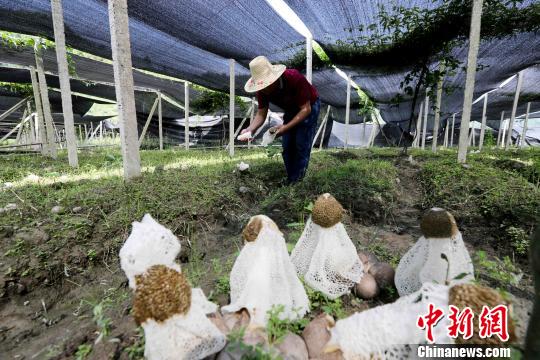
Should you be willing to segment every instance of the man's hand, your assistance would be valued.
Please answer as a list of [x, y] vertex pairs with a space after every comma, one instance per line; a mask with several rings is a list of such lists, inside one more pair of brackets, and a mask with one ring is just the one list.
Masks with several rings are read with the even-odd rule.
[[287, 131], [286, 126], [282, 125], [277, 125], [269, 129], [269, 132], [277, 137], [281, 136]]
[[240, 134], [237, 138], [240, 141], [248, 141], [253, 138], [252, 137], [252, 136], [250, 128], [249, 127], [247, 128], [242, 130]]

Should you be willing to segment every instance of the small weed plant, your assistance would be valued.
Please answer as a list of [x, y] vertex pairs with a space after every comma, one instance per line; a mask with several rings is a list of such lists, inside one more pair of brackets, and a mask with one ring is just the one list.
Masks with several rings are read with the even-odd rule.
[[314, 312], [314, 310], [319, 310], [335, 318], [340, 319], [344, 318], [346, 315], [341, 298], [333, 299], [333, 300], [328, 297], [322, 293], [313, 289], [307, 285], [305, 285], [306, 290], [308, 297], [310, 303], [311, 311]]
[[267, 325], [267, 331], [270, 343], [272, 344], [281, 342], [288, 333], [301, 334], [303, 330], [308, 324], [309, 320], [305, 318], [301, 318], [298, 315], [296, 320], [292, 320], [286, 319], [282, 316], [285, 310], [284, 305], [274, 305], [268, 312], [269, 319]]

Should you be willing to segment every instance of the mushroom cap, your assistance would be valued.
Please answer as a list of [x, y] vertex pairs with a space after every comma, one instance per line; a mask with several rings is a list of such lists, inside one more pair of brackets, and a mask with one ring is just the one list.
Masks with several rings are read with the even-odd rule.
[[258, 215], [251, 217], [248, 223], [245, 227], [242, 232], [242, 236], [244, 241], [251, 242], [256, 240], [260, 232], [264, 225], [270, 226], [270, 227], [279, 232], [279, 229], [276, 223], [268, 217], [264, 215]]
[[140, 325], [150, 318], [160, 323], [177, 314], [185, 314], [189, 311], [191, 304], [191, 288], [184, 274], [166, 266], [162, 265], [154, 265], [147, 270], [144, 274], [136, 276], [136, 288], [133, 309], [133, 313], [136, 323]]
[[424, 215], [421, 221], [420, 225], [422, 232], [426, 238], [450, 238], [454, 236], [459, 232], [455, 219], [452, 214], [445, 210], [441, 208], [432, 208]]
[[394, 286], [395, 271], [393, 267], [387, 263], [379, 262], [374, 264], [369, 268], [369, 272], [375, 279], [380, 288], [384, 288], [388, 286]]
[[340, 203], [331, 195], [326, 193], [317, 198], [313, 207], [312, 212], [312, 221], [316, 224], [322, 227], [327, 228], [331, 227], [341, 222], [343, 215], [344, 210]]
[[[474, 312], [474, 319], [479, 319], [484, 306], [491, 308], [500, 305], [509, 305], [507, 301], [503, 298], [499, 292], [493, 289], [483, 286], [472, 284], [459, 284], [450, 288], [449, 293], [449, 305], [455, 305], [460, 311], [468, 307]], [[456, 344], [476, 344], [497, 345], [506, 346], [516, 339], [515, 330], [515, 325], [509, 313], [507, 319], [509, 338], [509, 342], [503, 342], [498, 336], [494, 336], [486, 338], [480, 338], [479, 333], [479, 324], [477, 320], [472, 321], [474, 329], [472, 337], [466, 340], [460, 335], [456, 339]]]
[[376, 297], [379, 293], [380, 289], [374, 277], [370, 273], [365, 273], [362, 277], [359, 283], [355, 284], [354, 289], [355, 294], [359, 297], [363, 299], [372, 299]]

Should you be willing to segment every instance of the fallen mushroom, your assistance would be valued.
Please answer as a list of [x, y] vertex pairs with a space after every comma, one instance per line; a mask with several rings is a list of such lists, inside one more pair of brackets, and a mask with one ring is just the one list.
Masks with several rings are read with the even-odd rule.
[[367, 273], [362, 278], [359, 283], [355, 284], [354, 289], [355, 295], [363, 299], [369, 300], [375, 298], [379, 293], [379, 287], [375, 279], [371, 274]]
[[364, 267], [364, 272], [368, 272], [372, 265], [373, 265], [378, 262], [379, 262], [376, 256], [370, 252], [360, 251], [358, 253], [359, 258], [361, 261]]
[[370, 267], [369, 272], [374, 278], [377, 284], [381, 288], [385, 288], [390, 286], [393, 287], [394, 285], [395, 270], [390, 264], [381, 262], [379, 262], [374, 264]]

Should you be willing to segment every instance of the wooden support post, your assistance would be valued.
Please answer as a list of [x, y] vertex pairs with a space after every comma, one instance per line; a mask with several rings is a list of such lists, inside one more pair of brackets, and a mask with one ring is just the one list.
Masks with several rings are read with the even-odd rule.
[[310, 84], [311, 82], [312, 84], [312, 62], [313, 54], [312, 43], [313, 39], [311, 37], [307, 37], [306, 40], [306, 78]]
[[53, 124], [55, 135], [55, 144], [57, 141], [61, 149], [63, 149], [63, 144], [62, 139], [55, 124]]
[[103, 121], [100, 121], [100, 139], [102, 142], [103, 138], [103, 130], [104, 124], [103, 126]]
[[487, 118], [487, 110], [488, 94], [487, 92], [484, 96], [483, 107], [482, 118], [480, 135], [479, 144], [479, 150], [481, 151], [482, 149], [485, 135], [485, 131]]
[[[435, 109], [434, 122], [433, 133], [432, 148], [432, 152], [437, 152], [438, 135], [440, 123], [440, 117], [442, 97], [443, 85], [444, 76], [441, 76], [438, 82], [437, 87], [436, 100]], [[444, 63], [442, 63], [439, 67], [440, 72], [443, 73], [445, 68]]]
[[[36, 124], [33, 118], [29, 120], [30, 132], [30, 142], [31, 144], [35, 144], [37, 142], [36, 129]], [[27, 112], [29, 115], [33, 115], [31, 105], [29, 100], [27, 103]]]
[[[252, 124], [254, 120], [255, 116], [255, 109], [257, 105], [255, 98], [252, 98], [252, 104], [250, 118], [250, 124]], [[248, 139], [248, 145], [247, 143], [248, 150], [251, 146], [251, 139]]]
[[23, 115], [21, 121], [18, 126], [19, 127], [18, 130], [16, 138], [16, 143], [19, 144], [20, 144], [20, 142], [22, 131], [24, 127], [24, 121], [26, 117], [26, 108], [23, 113]]
[[425, 148], [427, 130], [427, 126], [429, 111], [429, 102], [428, 89], [426, 89], [426, 95], [424, 103], [424, 116], [422, 134], [422, 138], [421, 147], [423, 151]]
[[82, 132], [82, 128], [80, 124], [78, 125], [79, 141], [81, 142], [83, 141]]
[[523, 80], [523, 71], [518, 72], [518, 78], [517, 82], [512, 110], [509, 124], [507, 134], [505, 145], [505, 149], [508, 149], [512, 144], [512, 139], [513, 127], [520, 94]]
[[526, 136], [528, 124], [530, 109], [530, 102], [527, 103], [526, 113], [523, 125], [522, 133], [520, 139], [520, 146], [521, 148], [525, 147], [526, 141]]
[[[236, 139], [242, 129], [243, 126], [248, 119], [252, 110], [253, 104], [246, 112], [244, 117], [237, 128], [234, 133], [234, 138]], [[227, 144], [226, 149], [228, 149], [229, 145], [230, 144]]]
[[162, 109], [162, 99], [161, 92], [158, 92], [158, 123], [159, 143], [159, 149], [163, 151], [163, 138]]
[[419, 147], [422, 125], [422, 118], [424, 103], [422, 102], [419, 107], [419, 111], [417, 121], [416, 123], [415, 134], [413, 142], [412, 147], [417, 148]]
[[188, 150], [190, 145], [189, 142], [190, 129], [189, 106], [190, 99], [189, 96], [189, 82], [185, 81], [184, 86], [185, 97], [184, 98], [184, 118], [185, 122], [184, 127], [184, 137], [185, 137], [184, 141], [185, 149]]
[[155, 100], [153, 104], [146, 122], [144, 126], [138, 141], [139, 146], [141, 145], [143, 140], [145, 136], [150, 123], [154, 114], [159, 101], [159, 95]]
[[55, 40], [59, 79], [61, 92], [62, 106], [64, 121], [64, 126], [66, 137], [66, 143], [68, 154], [68, 160], [71, 167], [78, 167], [77, 143], [74, 124], [72, 104], [70, 80], [66, 49], [64, 23], [63, 15], [62, 0], [51, 0], [51, 6]]
[[503, 129], [504, 115], [504, 111], [502, 111], [501, 114], [497, 139], [497, 147], [499, 147], [501, 146], [501, 142]]
[[[329, 115], [330, 109], [331, 108], [330, 105], [328, 105], [326, 114], [325, 115], [318, 130], [317, 131], [312, 143], [312, 150], [315, 145], [316, 141], [322, 130], [325, 125]], [[324, 132], [321, 138], [321, 142], [324, 136]]]
[[23, 99], [14, 105], [9, 109], [0, 115], [0, 121], [4, 120], [6, 118], [13, 113], [26, 104], [28, 98], [25, 98]]
[[1, 142], [9, 138], [14, 132], [19, 130], [26, 122], [32, 118], [32, 113], [25, 118], [11, 130], [5, 135], [1, 138], [0, 137], [0, 142]]
[[[321, 136], [321, 138], [319, 146], [319, 150], [322, 150], [323, 146], [324, 138], [326, 133], [326, 129], [328, 121], [328, 118], [329, 114], [327, 114], [327, 117], [325, 121]], [[365, 124], [364, 127], [365, 129]]]
[[445, 127], [444, 144], [443, 146], [446, 148], [448, 148], [448, 143], [449, 137], [448, 139], [449, 133], [449, 123], [448, 119], [447, 119]]
[[345, 124], [345, 149], [348, 148], [349, 132], [350, 111], [351, 90], [351, 79], [349, 74], [347, 77], [347, 92], [346, 103]]
[[370, 148], [374, 145], [374, 141], [376, 136], [375, 132], [376, 128], [376, 123], [374, 114], [372, 112], [371, 116], [372, 122], [372, 128], [370, 133], [370, 137], [368, 143], [368, 148]]
[[136, 112], [134, 92], [133, 76], [129, 28], [129, 21], [127, 7], [127, 0], [108, 0], [108, 6], [112, 53], [117, 104], [118, 109], [124, 172], [124, 179], [129, 180], [141, 175], [141, 170], [138, 137]]
[[505, 120], [503, 120], [503, 129], [501, 137], [501, 147], [504, 148], [506, 141], [507, 130], [508, 126], [505, 122]]
[[453, 147], [454, 145], [454, 140], [455, 124], [455, 120], [456, 114], [454, 113], [452, 117], [451, 133], [450, 136], [450, 147]]
[[230, 91], [229, 95], [230, 97], [230, 102], [229, 107], [230, 105], [229, 126], [229, 154], [232, 158], [234, 155], [234, 132], [235, 110], [235, 60], [230, 58], [229, 63], [230, 85]]
[[88, 125], [84, 124], [84, 141], [88, 140], [89, 135], [88, 132], [87, 126]]
[[471, 23], [470, 31], [466, 81], [465, 86], [464, 99], [460, 131], [458, 154], [458, 163], [465, 163], [467, 156], [467, 138], [470, 120], [475, 81], [479, 43], [480, 39], [481, 19], [483, 0], [473, 0]]
[[366, 131], [366, 118], [364, 115], [363, 119], [362, 130], [362, 139], [365, 139]]
[[56, 159], [57, 155], [56, 142], [55, 144], [53, 120], [51, 111], [45, 74], [44, 69], [43, 60], [40, 47], [37, 44], [34, 48], [35, 55], [36, 67], [38, 78], [38, 82], [40, 90], [41, 100], [42, 105], [45, 124], [46, 141], [48, 148], [48, 155], [55, 159]]

